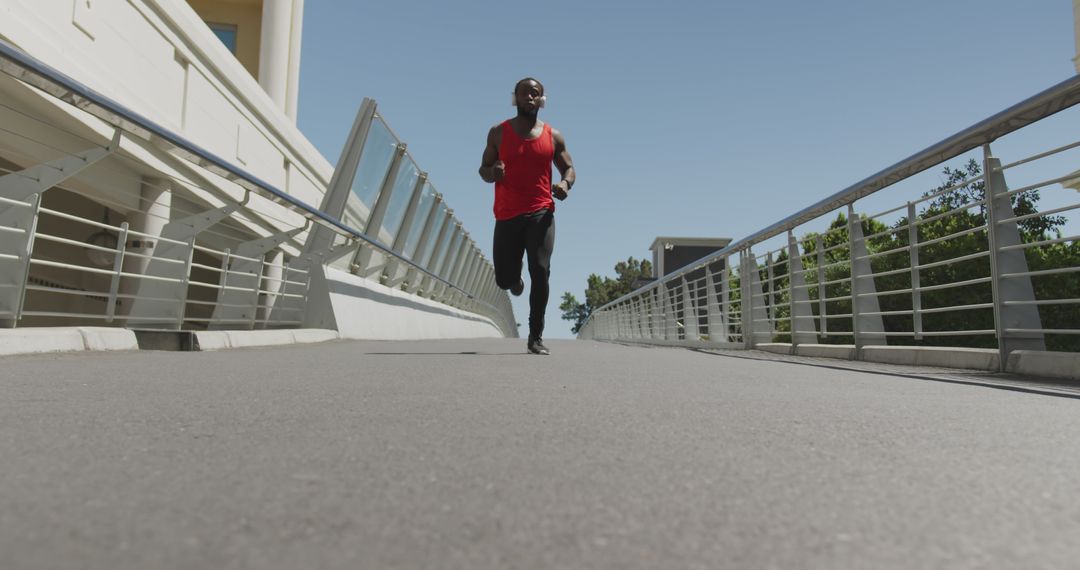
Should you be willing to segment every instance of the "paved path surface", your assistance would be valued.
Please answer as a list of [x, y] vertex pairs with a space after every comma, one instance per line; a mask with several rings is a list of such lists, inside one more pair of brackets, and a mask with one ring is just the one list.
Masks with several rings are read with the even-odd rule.
[[384, 343], [355, 342], [209, 353], [131, 353], [0, 358], [0, 569], [282, 568], [1075, 568], [1080, 556], [1080, 402], [1070, 392], [1027, 393], [985, 385], [894, 376], [885, 371], [838, 370], [799, 362], [775, 362], [684, 350], [568, 341], [552, 343], [553, 357], [523, 355], [523, 340]]

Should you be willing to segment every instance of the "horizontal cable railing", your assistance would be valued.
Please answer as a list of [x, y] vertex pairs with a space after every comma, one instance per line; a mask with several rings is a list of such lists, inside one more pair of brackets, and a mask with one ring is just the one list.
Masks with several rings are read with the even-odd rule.
[[[507, 335], [516, 335], [516, 326], [507, 294], [496, 287], [491, 266], [407, 152], [392, 165], [362, 160], [343, 219], [310, 205], [0, 40], [0, 71], [70, 105], [77, 120], [6, 101], [0, 102], [0, 112], [12, 117], [0, 129], [0, 271], [14, 279], [0, 287], [0, 320], [10, 326], [92, 322], [144, 328], [249, 328], [301, 326], [309, 287], [309, 271], [295, 261], [310, 253], [306, 248], [315, 227], [328, 228], [332, 236], [329, 264], [443, 304], [488, 317]], [[134, 137], [140, 149], [160, 149], [186, 160], [187, 168], [161, 161], [148, 165], [145, 153], [120, 147], [121, 137]], [[380, 115], [374, 115], [394, 148], [405, 148]], [[115, 129], [111, 144], [99, 143], [102, 129]], [[362, 180], [376, 180], [376, 188], [360, 189]], [[453, 242], [453, 249], [439, 247], [438, 238]]]
[[[580, 337], [749, 348], [780, 343], [797, 352], [799, 345], [836, 344], [861, 348], [880, 345], [959, 347], [996, 349], [1000, 368], [1013, 350], [1080, 351], [1080, 310], [1080, 246], [1070, 213], [1080, 208], [1073, 188], [1079, 181], [1080, 142], [1071, 141], [1005, 164], [994, 157], [988, 143], [1080, 103], [1080, 77], [1074, 77], [904, 160], [813, 205], [595, 310], [581, 329]], [[886, 189], [908, 193], [898, 184], [923, 171], [982, 147], [982, 156], [958, 168], [945, 166], [948, 182], [873, 215], [858, 214], [855, 203]], [[811, 231], [809, 225], [831, 214], [837, 215], [826, 230]], [[1024, 181], [1008, 188], [1006, 178]], [[753, 251], [759, 243], [768, 246], [765, 252]], [[1043, 197], [1052, 205], [1038, 208]]]

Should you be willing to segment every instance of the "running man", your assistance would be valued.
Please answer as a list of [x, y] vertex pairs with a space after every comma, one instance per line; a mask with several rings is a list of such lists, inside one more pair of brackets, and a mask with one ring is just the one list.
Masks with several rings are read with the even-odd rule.
[[[550, 354], [542, 341], [546, 308], [549, 296], [550, 261], [555, 238], [554, 199], [565, 200], [575, 181], [575, 171], [562, 134], [537, 118], [546, 101], [543, 84], [532, 78], [525, 78], [516, 83], [513, 94], [513, 104], [517, 110], [516, 116], [490, 128], [479, 171], [483, 181], [495, 184], [493, 262], [498, 286], [516, 296], [522, 295], [525, 286], [521, 276], [523, 254], [527, 256], [529, 272], [531, 279], [528, 352], [545, 355]], [[552, 184], [552, 161], [561, 173], [561, 182]]]

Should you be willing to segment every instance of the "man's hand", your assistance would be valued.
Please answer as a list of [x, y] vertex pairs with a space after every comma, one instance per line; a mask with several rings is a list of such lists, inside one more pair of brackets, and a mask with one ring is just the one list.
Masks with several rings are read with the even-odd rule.
[[565, 200], [568, 196], [569, 188], [569, 184], [564, 180], [552, 185], [551, 192], [552, 190], [552, 195], [560, 201]]
[[496, 181], [501, 180], [505, 175], [505, 163], [501, 160], [497, 160], [492, 166], [492, 178]]

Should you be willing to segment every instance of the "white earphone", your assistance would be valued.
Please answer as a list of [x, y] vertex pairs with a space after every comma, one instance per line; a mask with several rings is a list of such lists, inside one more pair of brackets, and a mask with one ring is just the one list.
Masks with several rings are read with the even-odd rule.
[[[538, 108], [544, 108], [546, 103], [546, 95], [541, 95], [538, 100]], [[512, 106], [517, 107], [517, 102], [516, 93], [512, 93]]]

